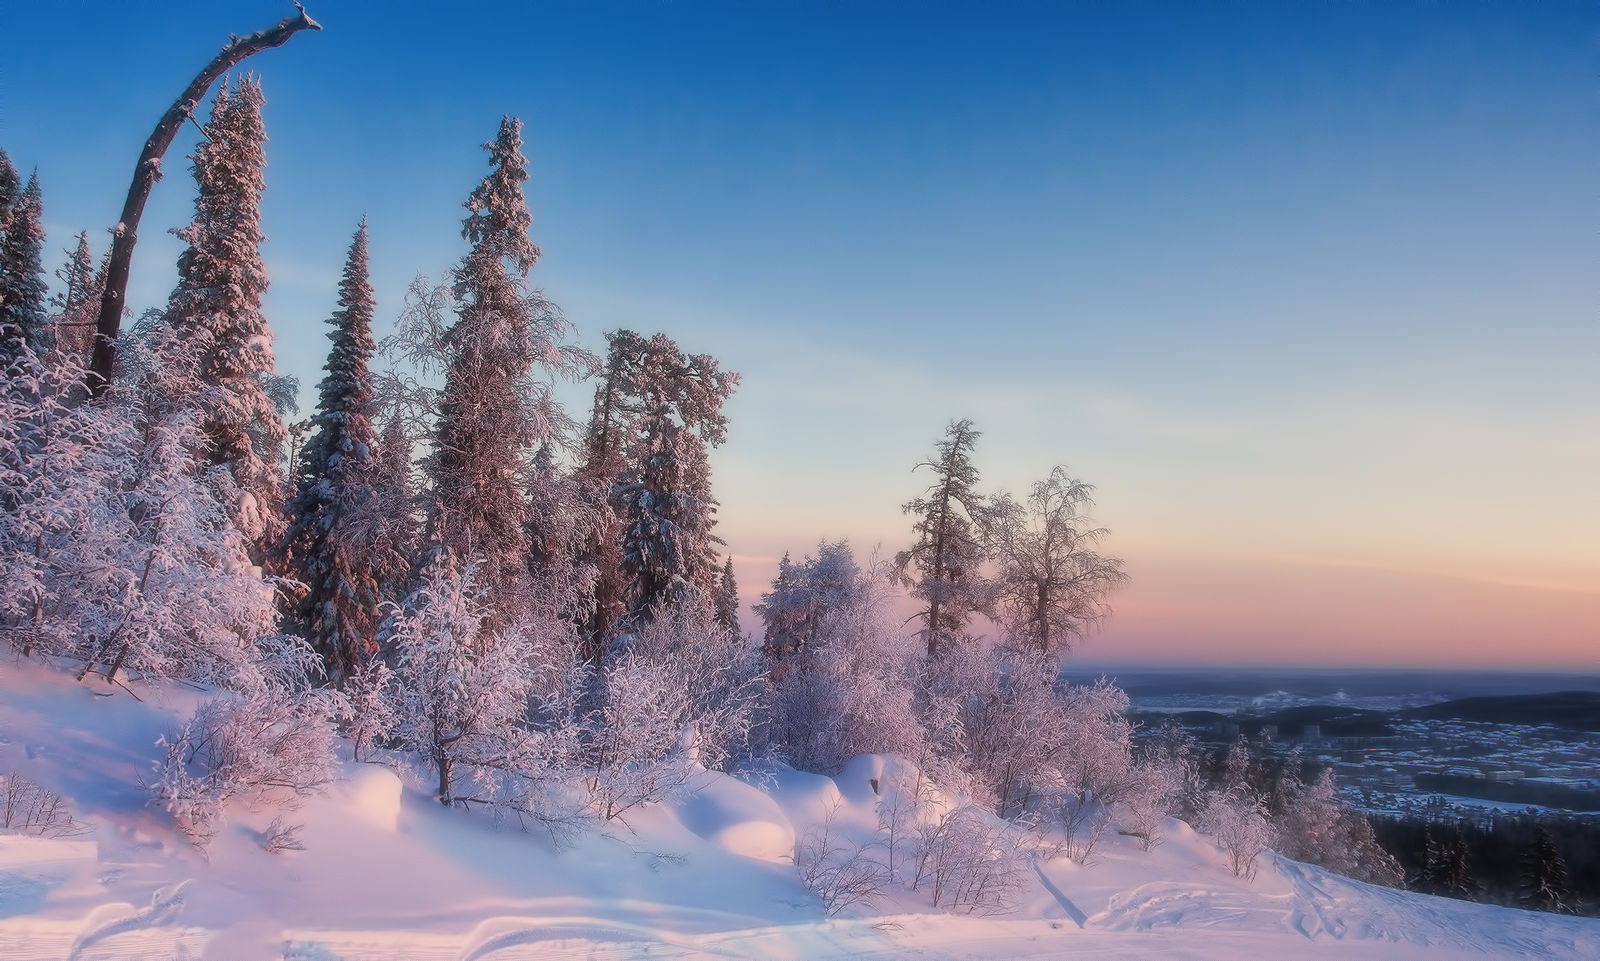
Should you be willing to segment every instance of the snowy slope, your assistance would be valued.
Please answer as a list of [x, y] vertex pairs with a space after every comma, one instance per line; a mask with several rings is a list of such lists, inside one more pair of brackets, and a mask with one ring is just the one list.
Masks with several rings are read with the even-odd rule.
[[768, 793], [719, 774], [705, 774], [692, 798], [638, 811], [558, 852], [545, 837], [440, 806], [381, 766], [350, 764], [346, 781], [287, 817], [302, 826], [303, 850], [271, 855], [260, 842], [276, 811], [230, 811], [230, 821], [204, 855], [191, 848], [160, 811], [145, 807], [142, 783], [157, 756], [155, 739], [192, 709], [199, 693], [180, 687], [115, 692], [28, 665], [0, 665], [0, 774], [17, 771], [68, 796], [85, 829], [64, 838], [0, 836], [0, 959], [201, 958], [318, 961], [700, 958], [769, 959], [856, 958], [1333, 959], [1600, 959], [1600, 921], [1528, 913], [1373, 888], [1290, 861], [1265, 862], [1253, 883], [1233, 877], [1214, 845], [1173, 821], [1165, 843], [1148, 854], [1122, 837], [1108, 840], [1087, 868], [1059, 858], [1034, 869], [1018, 911], [1000, 918], [934, 914], [920, 894], [900, 892], [866, 914], [829, 920], [788, 863], [795, 837], [833, 806], [839, 832], [866, 831], [874, 821], [872, 778], [885, 759], [861, 758], [836, 780], [786, 771]]

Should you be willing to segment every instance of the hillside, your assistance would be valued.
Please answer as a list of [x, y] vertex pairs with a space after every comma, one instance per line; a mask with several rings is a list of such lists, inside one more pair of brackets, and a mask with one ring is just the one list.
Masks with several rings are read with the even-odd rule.
[[1560, 692], [1464, 698], [1405, 710], [1398, 713], [1402, 716], [1436, 719], [1455, 719], [1480, 722], [1537, 726], [1545, 724], [1576, 731], [1600, 732], [1600, 691], [1565, 691]]
[[795, 838], [834, 809], [834, 831], [852, 838], [876, 822], [873, 781], [897, 775], [894, 758], [859, 757], [836, 780], [785, 770], [764, 790], [711, 771], [699, 776], [695, 794], [583, 832], [571, 846], [558, 850], [547, 837], [461, 810], [446, 810], [384, 766], [348, 763], [345, 779], [286, 818], [300, 824], [303, 849], [269, 854], [260, 842], [278, 811], [230, 810], [230, 819], [204, 856], [187, 845], [163, 812], [146, 807], [141, 782], [157, 758], [156, 738], [205, 695], [187, 687], [105, 690], [27, 665], [0, 666], [0, 773], [17, 772], [66, 796], [80, 828], [62, 837], [0, 836], [0, 959], [264, 958], [321, 961], [415, 958], [483, 961], [664, 958], [1183, 958], [1192, 961], [1290, 957], [1356, 959], [1600, 959], [1600, 920], [1541, 915], [1374, 888], [1268, 855], [1253, 882], [1233, 877], [1213, 842], [1170, 820], [1165, 844], [1145, 853], [1129, 838], [1108, 837], [1087, 866], [1059, 857], [1029, 867], [1014, 913], [988, 919], [934, 912], [923, 893], [895, 891], [869, 912], [851, 908], [834, 920], [799, 882], [791, 858]]

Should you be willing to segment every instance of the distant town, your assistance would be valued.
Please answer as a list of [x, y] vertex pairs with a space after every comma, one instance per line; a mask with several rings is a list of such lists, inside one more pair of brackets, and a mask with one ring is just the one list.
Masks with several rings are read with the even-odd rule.
[[1499, 811], [1519, 811], [1531, 807], [1600, 820], [1600, 693], [1564, 692], [1551, 694], [1469, 698], [1435, 704], [1379, 710], [1318, 704], [1279, 708], [1240, 704], [1230, 713], [1137, 705], [1145, 731], [1153, 731], [1167, 717], [1175, 718], [1202, 743], [1217, 749], [1232, 743], [1242, 733], [1280, 757], [1298, 749], [1307, 760], [1333, 769], [1343, 793], [1351, 803], [1374, 814], [1408, 814], [1439, 821], [1479, 821]]

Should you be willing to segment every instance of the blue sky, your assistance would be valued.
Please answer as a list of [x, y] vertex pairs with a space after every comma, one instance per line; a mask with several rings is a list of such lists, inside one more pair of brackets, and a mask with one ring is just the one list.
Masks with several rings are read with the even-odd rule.
[[[1586, 664], [1600, 639], [1600, 377], [1595, 291], [1600, 13], [1589, 3], [1328, 3], [1287, 4], [603, 3], [555, 6], [311, 3], [325, 30], [253, 59], [268, 96], [267, 256], [281, 365], [314, 388], [343, 250], [359, 217], [369, 216], [381, 317], [392, 320], [411, 276], [437, 275], [461, 255], [460, 204], [485, 168], [481, 144], [506, 112], [525, 119], [535, 238], [547, 251], [534, 276], [596, 347], [614, 326], [663, 331], [743, 372], [729, 442], [715, 460], [724, 526], [747, 596], [763, 587], [778, 554], [836, 536], [894, 551], [910, 534], [897, 506], [919, 490], [911, 472], [951, 417], [972, 417], [985, 432], [978, 458], [988, 484], [1019, 490], [1060, 462], [1100, 487], [1100, 515], [1135, 577], [1110, 628], [1084, 650], [1092, 659]], [[162, 108], [227, 37], [274, 23], [289, 5], [64, 3], [5, 5], [0, 31], [25, 38], [0, 65], [0, 147], [42, 176], [52, 251], [115, 220], [134, 156]], [[144, 222], [130, 302], [163, 303], [193, 191], [183, 170], [192, 130], [175, 145]]]

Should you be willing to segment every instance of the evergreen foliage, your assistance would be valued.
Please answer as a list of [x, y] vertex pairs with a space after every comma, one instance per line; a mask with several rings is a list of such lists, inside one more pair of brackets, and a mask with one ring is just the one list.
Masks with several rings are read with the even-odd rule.
[[527, 234], [532, 220], [523, 193], [528, 164], [521, 151], [521, 121], [503, 117], [496, 139], [489, 145], [491, 171], [467, 198], [463, 235], [473, 246], [454, 272], [448, 298], [456, 319], [446, 327], [438, 309], [424, 309], [413, 321], [422, 327], [419, 339], [443, 367], [444, 385], [437, 402], [438, 420], [427, 468], [432, 485], [428, 538], [462, 558], [473, 558], [496, 617], [505, 622], [530, 600], [527, 535], [529, 459], [540, 444], [553, 441], [567, 428], [567, 419], [553, 396], [551, 376], [573, 376], [585, 367], [586, 355], [562, 344], [570, 328], [557, 309], [524, 281], [541, 253]]
[[[46, 308], [47, 287], [42, 264], [42, 250], [44, 239], [42, 194], [36, 172], [14, 201], [0, 209], [0, 220], [4, 229], [0, 242], [0, 350], [9, 358], [16, 358], [18, 345], [25, 345], [33, 354], [42, 355], [52, 349], [54, 340]], [[15, 180], [13, 172], [0, 174], [0, 179]], [[2, 166], [9, 168], [8, 159]]]
[[925, 605], [916, 615], [923, 621], [923, 636], [929, 655], [938, 655], [962, 639], [971, 616], [990, 608], [989, 588], [979, 571], [985, 559], [976, 520], [984, 515], [984, 500], [977, 489], [979, 474], [970, 457], [979, 434], [970, 420], [951, 421], [932, 459], [916, 466], [932, 470], [935, 480], [923, 496], [903, 504], [904, 513], [915, 516], [915, 544], [895, 557], [900, 570], [917, 569], [911, 593]]
[[258, 80], [244, 76], [233, 86], [221, 85], [191, 167], [198, 185], [193, 221], [176, 233], [188, 245], [178, 260], [179, 281], [169, 300], [166, 319], [177, 334], [170, 347], [193, 355], [192, 377], [169, 388], [176, 391], [173, 401], [195, 410], [206, 442], [206, 462], [228, 468], [238, 495], [232, 509], [235, 522], [248, 542], [263, 548], [275, 545], [282, 532], [282, 485], [278, 465], [287, 436], [281, 409], [272, 347], [273, 333], [261, 309], [268, 282], [261, 255], [260, 195], [264, 187], [265, 135], [261, 111], [265, 101]]
[[296, 619], [324, 661], [329, 678], [340, 682], [362, 667], [374, 654], [381, 584], [397, 579], [406, 561], [385, 535], [389, 533], [372, 480], [376, 472], [376, 443], [371, 418], [372, 388], [369, 364], [375, 347], [372, 335], [374, 300], [368, 276], [368, 234], [364, 221], [352, 241], [339, 288], [339, 308], [330, 319], [332, 344], [312, 426], [315, 430], [298, 460], [297, 492], [288, 506], [289, 524], [285, 537], [285, 560], [306, 589], [296, 605]]
[[721, 570], [714, 598], [714, 605], [717, 622], [736, 636], [741, 636], [739, 617], [739, 596], [733, 566], [732, 557], [728, 555]]
[[725, 440], [727, 420], [721, 409], [739, 382], [737, 373], [723, 371], [715, 358], [705, 354], [687, 355], [669, 338], [658, 333], [647, 342], [626, 331], [613, 335], [613, 353], [622, 356], [617, 368], [618, 384], [613, 388], [638, 415], [623, 451], [630, 468], [613, 488], [612, 499], [622, 519], [620, 571], [626, 585], [623, 594], [630, 618], [648, 618], [653, 610], [685, 601], [692, 593], [711, 594], [716, 584], [719, 539], [714, 536], [716, 502], [711, 493], [708, 448]]
[[1537, 827], [1532, 843], [1523, 851], [1518, 901], [1520, 905], [1531, 909], [1561, 913], [1574, 913], [1573, 895], [1569, 883], [1566, 863], [1547, 828], [1542, 824]]
[[75, 248], [68, 252], [68, 260], [56, 273], [62, 285], [61, 293], [52, 298], [51, 305], [56, 311], [53, 323], [56, 348], [87, 358], [94, 342], [99, 304], [105, 285], [105, 260], [96, 271], [87, 232], [79, 233]]

